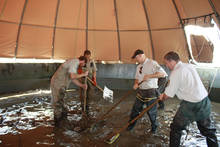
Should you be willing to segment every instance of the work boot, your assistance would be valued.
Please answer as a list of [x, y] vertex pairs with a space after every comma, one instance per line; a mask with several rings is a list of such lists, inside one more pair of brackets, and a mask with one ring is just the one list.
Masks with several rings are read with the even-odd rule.
[[59, 127], [60, 125], [61, 118], [59, 117], [54, 116], [54, 123], [55, 127]]
[[67, 109], [62, 106], [58, 107], [57, 106], [54, 110], [54, 122], [56, 127], [59, 127], [60, 123], [60, 121], [67, 118]]
[[151, 133], [154, 134], [158, 133], [157, 132], [157, 125], [153, 125], [151, 129]]
[[155, 129], [151, 129], [151, 133], [154, 135], [157, 134], [157, 128]]

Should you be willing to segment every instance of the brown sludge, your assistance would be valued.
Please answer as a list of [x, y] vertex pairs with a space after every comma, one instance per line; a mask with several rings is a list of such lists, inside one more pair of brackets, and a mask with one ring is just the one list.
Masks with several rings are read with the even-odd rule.
[[[170, 99], [165, 102], [165, 110], [158, 110], [158, 116], [159, 124], [158, 133], [153, 136], [150, 132], [150, 122], [146, 114], [138, 120], [137, 124], [131, 132], [123, 131], [118, 139], [111, 145], [106, 144], [103, 140], [106, 136], [114, 130], [117, 130], [127, 123], [132, 106], [134, 102], [134, 95], [129, 96], [118, 106], [114, 109], [104, 121], [97, 123], [93, 132], [89, 131], [90, 126], [94, 123], [96, 118], [105, 113], [113, 104], [103, 100], [101, 93], [97, 92], [93, 97], [93, 99], [90, 104], [89, 117], [84, 117], [81, 112], [80, 100], [79, 98], [78, 91], [71, 91], [66, 98], [66, 105], [69, 110], [67, 118], [62, 121], [59, 127], [54, 127], [53, 118], [53, 111], [49, 104], [50, 100], [50, 95], [45, 95], [34, 97], [28, 102], [15, 104], [9, 107], [0, 109], [0, 146], [21, 146], [25, 147], [36, 146], [69, 146], [76, 147], [83, 146], [81, 147], [90, 146], [117, 146], [121, 147], [148, 146], [152, 145], [161, 146], [168, 146], [169, 138], [169, 126], [176, 111], [180, 100], [174, 99]], [[201, 136], [195, 124], [189, 125], [189, 133], [183, 132], [184, 134], [182, 138], [182, 146], [206, 146], [205, 138]], [[213, 116], [216, 123], [218, 141], [220, 137], [220, 104], [212, 102]], [[128, 91], [114, 91], [114, 103], [115, 103]]]

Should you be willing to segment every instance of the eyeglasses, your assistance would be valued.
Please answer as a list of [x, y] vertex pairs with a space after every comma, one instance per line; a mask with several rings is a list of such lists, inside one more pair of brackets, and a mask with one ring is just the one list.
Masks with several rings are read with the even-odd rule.
[[139, 70], [139, 73], [142, 74], [142, 72], [143, 66], [141, 66]]

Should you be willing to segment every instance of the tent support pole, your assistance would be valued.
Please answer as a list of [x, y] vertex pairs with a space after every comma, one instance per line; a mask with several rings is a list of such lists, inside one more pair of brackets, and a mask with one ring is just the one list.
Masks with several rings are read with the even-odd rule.
[[19, 24], [18, 29], [17, 37], [16, 40], [15, 53], [14, 57], [16, 58], [17, 57], [18, 47], [18, 43], [20, 35], [21, 27], [23, 20], [24, 14], [27, 4], [28, 0], [25, 0], [25, 1], [22, 13]]
[[143, 7], [145, 12], [146, 19], [149, 32], [150, 41], [151, 43], [152, 53], [152, 57], [155, 61], [155, 55], [153, 42], [151, 29], [148, 15], [147, 10], [145, 6], [145, 2], [146, 1], [142, 0]]
[[220, 16], [216, 10], [216, 9], [212, 1], [213, 0], [208, 0], [210, 4], [215, 15], [220, 26]]
[[118, 43], [119, 55], [119, 59], [121, 62], [121, 49], [120, 38], [120, 34], [119, 25], [118, 18], [117, 7], [116, 0], [114, 0], [114, 8], [116, 9], [114, 9], [116, 17], [115, 16], [116, 20], [117, 31]]
[[88, 50], [88, 12], [89, 14], [88, 10], [89, 4], [88, 5], [89, 1], [87, 0], [86, 3], [86, 50]]
[[54, 23], [53, 33], [53, 37], [52, 40], [53, 38], [52, 43], [52, 59], [54, 59], [54, 51], [55, 39], [56, 29], [58, 14], [60, 2], [60, 0], [58, 0], [57, 3], [56, 11]]
[[189, 49], [189, 44], [188, 46], [186, 34], [184, 28], [184, 23], [183, 25], [182, 21], [179, 11], [175, 2], [175, 0], [172, 0], [172, 1], [177, 13], [181, 26], [184, 36], [186, 43], [186, 45], [188, 53], [188, 57], [189, 59], [193, 59], [193, 58]]

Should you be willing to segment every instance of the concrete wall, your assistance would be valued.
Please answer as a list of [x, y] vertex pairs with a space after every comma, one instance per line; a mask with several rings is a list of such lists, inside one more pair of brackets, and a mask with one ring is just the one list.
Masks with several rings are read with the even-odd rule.
[[[49, 89], [50, 79], [60, 64], [48, 63], [49, 64], [44, 63], [28, 64], [18, 63], [14, 64], [10, 63], [2, 63], [0, 66], [0, 94], [18, 92], [37, 89]], [[97, 74], [97, 81], [102, 88], [105, 84], [109, 89], [131, 89], [133, 85], [136, 67], [138, 65], [132, 64], [97, 64], [98, 71]], [[197, 67], [197, 70], [200, 75], [202, 80], [204, 84], [208, 89], [210, 93], [210, 98], [216, 101], [220, 101], [220, 95], [219, 91], [220, 85], [220, 72], [219, 68], [207, 68]], [[213, 88], [209, 89], [210, 85]], [[71, 87], [75, 87], [72, 84]]]
[[0, 64], [0, 94], [5, 93], [10, 93], [14, 92], [23, 91], [41, 88], [48, 88], [49, 84], [49, 81], [54, 72], [60, 64], [23, 64], [19, 63], [13, 64], [9, 63], [7, 64], [3, 63], [5, 64]]
[[210, 99], [217, 102], [220, 102], [220, 68], [202, 67], [197, 67], [197, 70], [203, 83], [207, 89], [209, 94]]

